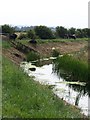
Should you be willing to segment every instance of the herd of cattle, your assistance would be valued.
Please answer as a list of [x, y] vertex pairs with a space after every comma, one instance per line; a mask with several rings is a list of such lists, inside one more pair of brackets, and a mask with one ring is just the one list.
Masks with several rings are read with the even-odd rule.
[[[14, 40], [18, 37], [17, 34], [13, 33], [15, 34], [10, 34], [2, 33], [2, 35], [6, 36], [10, 39]], [[71, 35], [69, 34], [65, 34], [64, 37], [66, 39], [76, 39], [76, 35], [75, 34]], [[36, 40], [33, 39], [29, 42], [32, 43], [36, 43]]]

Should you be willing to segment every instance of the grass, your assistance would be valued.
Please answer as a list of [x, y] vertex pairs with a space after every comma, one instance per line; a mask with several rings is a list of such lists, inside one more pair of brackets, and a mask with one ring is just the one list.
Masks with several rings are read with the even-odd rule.
[[[83, 41], [88, 41], [88, 38], [77, 38], [76, 40], [72, 39], [64, 39], [58, 38], [60, 39], [48, 39], [44, 40], [40, 39], [36, 39], [37, 43], [39, 44], [51, 42], [76, 42], [74, 41], [78, 42]], [[27, 43], [31, 40], [29, 39], [25, 39], [21, 40], [16, 40], [24, 44], [29, 44]]]
[[80, 51], [75, 52], [74, 51], [73, 56], [78, 59], [83, 61], [88, 62], [88, 51], [89, 53], [88, 49], [88, 45], [86, 45], [86, 46], [80, 49]]
[[11, 47], [11, 45], [9, 41], [3, 41], [2, 39], [2, 48], [3, 48], [7, 49]]
[[40, 118], [81, 118], [84, 116], [82, 115], [81, 115], [79, 110], [72, 106], [67, 104], [65, 105], [64, 101], [63, 101], [56, 97], [48, 87], [49, 86], [43, 86], [39, 84], [40, 83], [34, 81], [32, 77], [28, 77], [27, 74], [23, 73], [23, 71], [10, 61], [5, 57], [3, 56], [2, 66], [3, 66], [2, 72], [3, 84], [2, 88], [3, 88], [2, 94], [3, 96], [2, 105], [4, 106], [2, 107], [3, 113], [3, 118]]
[[60, 54], [55, 48], [52, 52], [52, 57], [58, 57]]
[[88, 64], [86, 62], [79, 60], [74, 57], [66, 55], [65, 55], [62, 57], [57, 58], [57, 60], [55, 62], [55, 70], [59, 73], [60, 73], [60, 69], [61, 69], [68, 73], [69, 74], [71, 74], [74, 79], [78, 81], [82, 81], [89, 82], [88, 79], [88, 72], [90, 75], [88, 68]]
[[39, 54], [32, 51], [30, 52], [26, 55], [26, 58], [28, 62], [31, 61], [39, 60], [40, 59], [40, 55]]

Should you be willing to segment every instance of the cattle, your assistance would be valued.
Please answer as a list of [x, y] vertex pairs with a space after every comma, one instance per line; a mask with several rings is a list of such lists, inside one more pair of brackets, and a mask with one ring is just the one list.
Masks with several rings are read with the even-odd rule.
[[74, 33], [73, 35], [69, 34], [65, 34], [65, 38], [70, 39], [76, 39], [76, 35]]
[[73, 35], [69, 35], [69, 38], [76, 39], [76, 35], [74, 33]]
[[17, 37], [18, 36], [14, 33], [15, 34], [10, 34], [9, 37], [9, 39], [11, 39], [15, 40]]
[[34, 39], [33, 39], [29, 41], [29, 43], [36, 44], [38, 42]]

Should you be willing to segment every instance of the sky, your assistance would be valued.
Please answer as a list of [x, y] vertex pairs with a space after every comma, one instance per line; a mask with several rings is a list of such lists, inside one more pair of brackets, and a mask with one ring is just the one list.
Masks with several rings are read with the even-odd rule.
[[68, 28], [74, 27], [77, 28], [87, 28], [88, 26], [88, 4], [89, 0], [0, 0], [0, 25], [7, 24], [16, 26], [20, 25], [25, 26], [29, 26], [44, 25], [50, 27], [62, 26]]

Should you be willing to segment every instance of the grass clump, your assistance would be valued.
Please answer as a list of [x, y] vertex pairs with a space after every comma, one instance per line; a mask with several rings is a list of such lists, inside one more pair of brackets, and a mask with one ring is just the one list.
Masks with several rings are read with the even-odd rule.
[[39, 60], [40, 59], [40, 55], [37, 53], [32, 51], [30, 52], [26, 55], [26, 57], [28, 62], [31, 61]]
[[72, 75], [73, 78], [78, 81], [81, 80], [79, 81], [84, 81], [88, 82], [88, 71], [89, 73], [88, 68], [88, 64], [87, 63], [74, 58], [74, 57], [67, 55], [62, 56], [64, 57], [58, 57], [56, 61], [54, 62], [55, 64], [55, 70], [59, 73], [60, 73], [60, 69], [64, 70], [66, 72], [71, 75]]
[[5, 117], [8, 118], [81, 118], [84, 116], [82, 115], [81, 115], [79, 110], [67, 104], [65, 105], [63, 101], [54, 96], [50, 89], [46, 86], [43, 86], [38, 83], [34, 81], [32, 77], [28, 77], [23, 71], [16, 66], [10, 61], [7, 58], [3, 57], [3, 72], [2, 76], [3, 80], [3, 84], [2, 89], [3, 87], [2, 94], [3, 98], [2, 103], [2, 117], [5, 118]]
[[52, 57], [57, 57], [61, 54], [55, 49], [53, 49], [52, 53]]

